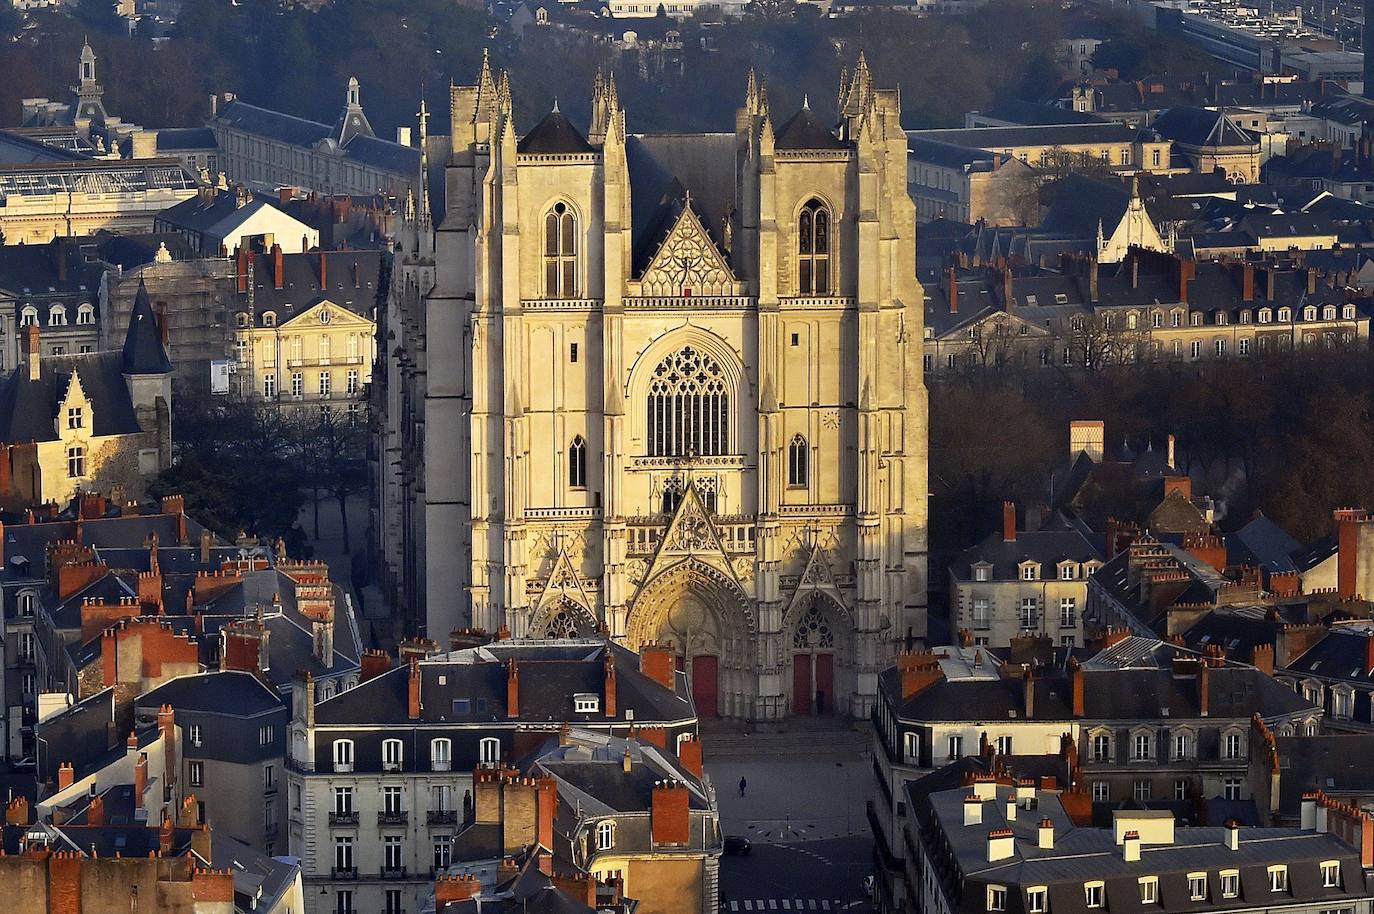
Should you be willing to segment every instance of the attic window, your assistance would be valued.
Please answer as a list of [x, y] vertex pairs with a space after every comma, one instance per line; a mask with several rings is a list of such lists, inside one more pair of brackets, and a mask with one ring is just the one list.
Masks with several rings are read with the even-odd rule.
[[1037, 306], [1037, 296], [1033, 294], [1028, 294], [1026, 297], [1026, 306]]
[[1055, 298], [1056, 304], [1063, 305], [1068, 303], [1068, 298], [1067, 294], [1063, 293], [1056, 293]]
[[574, 696], [574, 709], [576, 713], [595, 713], [599, 710], [600, 702], [599, 696], [595, 694], [585, 693], [579, 693]]
[[453, 699], [452, 706], [454, 715], [467, 715], [471, 713], [470, 709], [471, 705], [470, 699], [462, 698], [464, 699]]

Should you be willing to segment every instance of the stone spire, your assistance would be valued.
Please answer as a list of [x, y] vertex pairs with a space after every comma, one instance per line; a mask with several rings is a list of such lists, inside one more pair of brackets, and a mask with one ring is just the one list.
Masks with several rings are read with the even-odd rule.
[[418, 221], [423, 226], [428, 226], [430, 220], [429, 197], [427, 128], [429, 116], [426, 101], [422, 96], [418, 118], [420, 153], [420, 190], [418, 204]]

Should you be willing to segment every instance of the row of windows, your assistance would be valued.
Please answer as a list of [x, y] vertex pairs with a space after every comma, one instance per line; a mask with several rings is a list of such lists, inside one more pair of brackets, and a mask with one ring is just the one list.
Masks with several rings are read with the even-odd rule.
[[[797, 239], [795, 255], [798, 294], [823, 296], [832, 294], [832, 214], [821, 200], [813, 198], [804, 203], [797, 218]], [[543, 261], [544, 297], [554, 299], [571, 299], [579, 297], [578, 241], [579, 233], [577, 216], [565, 202], [556, 202], [544, 218]], [[264, 314], [265, 326], [274, 326], [275, 315]], [[266, 322], [270, 315], [274, 323]]]
[[[804, 487], [808, 484], [810, 455], [808, 443], [804, 436], [796, 434], [788, 446], [788, 487]], [[585, 488], [587, 484], [587, 443], [581, 435], [576, 435], [568, 447], [568, 485], [573, 488]]]
[[[1163, 341], [1157, 340], [1150, 343], [1139, 343], [1128, 347], [1067, 345], [1059, 352], [1059, 362], [1066, 367], [1091, 361], [1095, 364], [1142, 361], [1148, 358], [1159, 359], [1164, 357]], [[1355, 341], [1354, 331], [1323, 331], [1319, 339], [1315, 333], [1303, 333], [1302, 346], [1313, 348], [1320, 344], [1329, 350], [1341, 343], [1348, 345]], [[1201, 359], [1207, 351], [1216, 356], [1224, 357], [1231, 351], [1227, 338], [1216, 337], [1209, 348], [1204, 340], [1192, 340], [1187, 347], [1188, 356], [1194, 360]], [[1236, 340], [1235, 352], [1242, 357], [1249, 356], [1256, 347], [1260, 353], [1271, 351], [1271, 336], [1260, 336], [1256, 338], [1241, 337]], [[997, 351], [987, 361], [999, 368], [1012, 361], [1024, 365], [1027, 358], [1026, 350], [1016, 349], [1009, 353]], [[1039, 365], [1044, 368], [1056, 363], [1055, 350], [1050, 347], [1042, 347], [1039, 352]], [[985, 361], [978, 351], [963, 351], [963, 358], [968, 367], [978, 369]], [[1184, 340], [1174, 339], [1170, 345], [1170, 357], [1176, 360], [1184, 358]], [[960, 352], [951, 351], [945, 354], [944, 367], [952, 371], [959, 367]], [[935, 370], [935, 357], [927, 352], [923, 357], [923, 369], [929, 373]], [[1287, 351], [1292, 346], [1288, 335], [1278, 335], [1276, 349]]]
[[[204, 745], [204, 732], [201, 724], [190, 724], [186, 731], [188, 743], [194, 747], [200, 747]], [[267, 747], [272, 743], [275, 732], [274, 726], [269, 724], [260, 726], [258, 736], [258, 746]]]
[[[1240, 897], [1240, 872], [1234, 868], [1217, 872], [1218, 893], [1221, 899], [1233, 899]], [[1048, 886], [1030, 886], [1025, 889], [1025, 910], [1033, 914], [1049, 914]], [[1147, 875], [1137, 878], [1140, 905], [1160, 904], [1159, 876]], [[1187, 873], [1189, 901], [1197, 902], [1209, 900], [1209, 874], [1205, 872]], [[1103, 881], [1089, 881], [1083, 883], [1084, 906], [1090, 909], [1101, 909], [1106, 907], [1106, 887]], [[1272, 894], [1289, 892], [1288, 868], [1284, 863], [1267, 866], [1268, 890]], [[989, 911], [1006, 911], [1008, 888], [1002, 885], [988, 885], [987, 890], [987, 907]], [[1340, 887], [1340, 861], [1325, 861], [1320, 864], [1323, 888]]]
[[[355, 742], [350, 739], [337, 739], [332, 742], [333, 771], [344, 774], [353, 770], [355, 755]], [[434, 738], [430, 744], [430, 762], [432, 771], [449, 771], [452, 764], [452, 741], [448, 738]], [[381, 763], [384, 771], [400, 771], [404, 761], [403, 741], [398, 739], [386, 739], [382, 741]], [[479, 741], [479, 764], [494, 764], [500, 760], [500, 739], [486, 736]]]
[[[304, 344], [302, 335], [294, 335], [286, 339], [287, 359], [291, 362], [299, 362], [303, 360]], [[333, 358], [333, 336], [325, 334], [317, 336], [317, 359], [321, 362], [326, 362]], [[361, 334], [347, 334], [345, 338], [345, 353], [348, 360], [360, 359]], [[275, 367], [277, 354], [277, 342], [271, 338], [264, 340], [262, 350], [262, 360], [265, 367]], [[237, 339], [235, 345], [238, 361], [242, 363], [247, 361], [249, 342], [244, 339]]]
[[[1059, 580], [1074, 580], [1085, 579], [1090, 576], [1101, 566], [1100, 562], [1092, 561], [1080, 563], [1071, 560], [1058, 563], [1055, 577]], [[1021, 562], [1017, 577], [1022, 580], [1032, 581], [1041, 579], [1043, 569], [1041, 563], [1032, 561]], [[981, 562], [970, 567], [974, 581], [985, 582], [992, 580], [992, 565]]]
[[[1142, 731], [1131, 734], [1129, 745], [1129, 759], [1133, 761], [1154, 761], [1157, 755], [1157, 735], [1152, 732]], [[1108, 733], [1095, 733], [1089, 739], [1090, 760], [1097, 763], [1109, 763], [1115, 761], [1116, 736]], [[1171, 760], [1194, 759], [1197, 754], [1197, 742], [1195, 734], [1186, 730], [1172, 732], [1169, 743]], [[1246, 758], [1245, 737], [1240, 731], [1223, 733], [1219, 756], [1225, 760], [1239, 761]]]
[[[333, 396], [332, 372], [322, 370], [318, 375], [316, 390], [319, 397], [326, 398]], [[295, 399], [302, 399], [305, 395], [304, 373], [300, 372], [292, 372], [290, 380], [291, 384], [290, 396]], [[345, 395], [354, 396], [360, 392], [360, 377], [358, 369], [349, 369], [346, 374]], [[274, 399], [277, 395], [277, 381], [275, 372], [268, 372], [263, 374], [263, 397]]]
[[[68, 326], [66, 305], [54, 304], [49, 308], [47, 326]], [[76, 325], [91, 325], [95, 324], [94, 306], [86, 302], [78, 305]], [[20, 326], [25, 327], [37, 325], [39, 312], [37, 308], [31, 305], [25, 305], [21, 311]]]
[[[1039, 598], [1031, 596], [1021, 598], [1018, 610], [1018, 624], [1022, 630], [1037, 630], [1039, 626], [1040, 604]], [[986, 629], [991, 627], [991, 615], [990, 600], [985, 597], [973, 597], [971, 611], [973, 629]], [[1060, 597], [1058, 603], [1058, 618], [1060, 628], [1075, 628], [1077, 623], [1077, 597]]]

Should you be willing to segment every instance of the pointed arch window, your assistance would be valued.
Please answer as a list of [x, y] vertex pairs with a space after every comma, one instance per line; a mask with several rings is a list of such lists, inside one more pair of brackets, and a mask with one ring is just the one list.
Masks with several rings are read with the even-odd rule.
[[576, 218], [567, 204], [560, 202], [555, 204], [546, 216], [544, 234], [545, 293], [548, 298], [568, 299], [577, 297], [577, 235]]
[[585, 488], [587, 483], [586, 443], [583, 437], [579, 435], [573, 438], [568, 450], [569, 485], [574, 488]]
[[819, 200], [813, 198], [803, 206], [798, 222], [798, 292], [804, 295], [830, 295], [830, 252], [831, 216], [827, 207]]
[[790, 442], [788, 450], [788, 486], [793, 487], [804, 487], [808, 485], [809, 454], [807, 441], [802, 435], [796, 434]]
[[728, 382], [721, 366], [710, 356], [691, 346], [686, 346], [661, 361], [653, 370], [647, 397], [647, 444], [649, 456], [717, 456], [729, 453], [729, 405]]

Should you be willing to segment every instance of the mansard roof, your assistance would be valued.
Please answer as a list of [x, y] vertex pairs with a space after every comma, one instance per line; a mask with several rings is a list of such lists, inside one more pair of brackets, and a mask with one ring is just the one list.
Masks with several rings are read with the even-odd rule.
[[57, 440], [56, 422], [59, 408], [75, 375], [79, 374], [83, 391], [92, 405], [93, 434], [99, 437], [137, 433], [141, 431], [127, 386], [122, 376], [122, 355], [117, 351], [41, 358], [39, 379], [31, 381], [24, 366], [11, 373], [0, 392], [0, 440], [13, 442]]
[[541, 121], [518, 142], [517, 151], [521, 153], [536, 154], [582, 154], [596, 151], [578, 128], [555, 106]]

